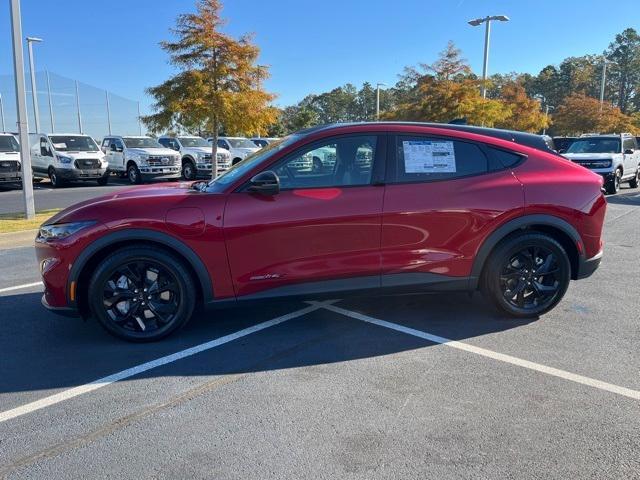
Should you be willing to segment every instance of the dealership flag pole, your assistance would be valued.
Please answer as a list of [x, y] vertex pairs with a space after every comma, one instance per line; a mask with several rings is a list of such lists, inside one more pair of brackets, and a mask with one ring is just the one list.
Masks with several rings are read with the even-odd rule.
[[110, 135], [112, 134], [111, 125], [110, 102], [109, 104], [109, 95], [108, 91], [105, 91], [106, 105], [107, 114], [108, 128], [108, 134]]
[[30, 147], [28, 132], [28, 128], [24, 66], [21, 19], [20, 8], [20, 0], [11, 0], [11, 17], [13, 49], [14, 76], [15, 80], [18, 128], [21, 154], [22, 172], [22, 187], [26, 218], [31, 219], [35, 218], [35, 212], [32, 177]]
[[47, 69], [46, 74], [47, 87], [48, 95], [48, 101], [50, 117], [51, 130], [51, 134], [55, 132], [55, 127], [53, 110], [52, 101], [49, 72]]
[[77, 79], [75, 82], [75, 92], [77, 108], [77, 115], [79, 134], [83, 134], [82, 124], [82, 120], [80, 106], [79, 87]]
[[6, 132], [5, 120], [3, 102], [2, 95], [0, 92], [0, 115], [2, 126], [2, 132]]

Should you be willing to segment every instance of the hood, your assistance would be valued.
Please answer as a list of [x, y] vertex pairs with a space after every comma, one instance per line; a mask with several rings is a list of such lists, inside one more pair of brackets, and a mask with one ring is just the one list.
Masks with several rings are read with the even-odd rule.
[[73, 160], [80, 159], [104, 159], [105, 155], [102, 151], [57, 151], [56, 149], [56, 154], [72, 158]]
[[[212, 150], [211, 147], [184, 147], [183, 149], [183, 153], [190, 153], [211, 154]], [[217, 151], [222, 154], [229, 153], [228, 150], [224, 149], [225, 148], [218, 147]]]
[[0, 152], [0, 161], [16, 161], [20, 162], [21, 158], [19, 152]]
[[[181, 200], [190, 195], [200, 195], [204, 194], [191, 188], [193, 182], [178, 182], [174, 183], [153, 184], [140, 186], [135, 186], [80, 202], [69, 207], [56, 214], [47, 221], [48, 224], [102, 219], [106, 217], [121, 217], [132, 214], [135, 209], [147, 210], [151, 207], [155, 212], [162, 211], [161, 204], [165, 204], [167, 208], [179, 206]], [[110, 215], [105, 215], [105, 212], [110, 212]], [[211, 193], [205, 195], [217, 195]]]
[[613, 153], [564, 153], [563, 156], [571, 160], [606, 160], [610, 159], [619, 154]]
[[128, 148], [127, 151], [128, 153], [148, 155], [157, 156], [175, 156], [180, 154], [172, 149], [164, 148], [155, 148], [151, 147], [149, 148]]

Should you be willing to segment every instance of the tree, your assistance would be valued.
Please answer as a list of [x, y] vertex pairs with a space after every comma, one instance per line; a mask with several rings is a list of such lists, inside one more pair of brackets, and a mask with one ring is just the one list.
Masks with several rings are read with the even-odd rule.
[[441, 52], [438, 60], [432, 64], [421, 64], [419, 68], [406, 68], [395, 88], [397, 99], [397, 103], [393, 109], [384, 114], [383, 118], [396, 120], [419, 121], [448, 122], [456, 118], [465, 117], [469, 123], [490, 126], [507, 118], [510, 112], [501, 101], [490, 99], [483, 99], [480, 93], [481, 82], [472, 74], [465, 60], [460, 57], [460, 52], [450, 41], [445, 50]]
[[[605, 53], [606, 57], [611, 63], [609, 67], [609, 76], [612, 82], [616, 85], [615, 92], [615, 99], [617, 105], [623, 113], [629, 113], [631, 106], [631, 101], [634, 97], [638, 98], [638, 93], [640, 89], [640, 35], [632, 28], [627, 28], [622, 33], [618, 34]], [[640, 105], [636, 105], [635, 108], [640, 108]]]
[[529, 97], [526, 92], [524, 87], [516, 81], [512, 81], [503, 85], [500, 91], [500, 98], [509, 109], [509, 114], [504, 120], [499, 120], [495, 123], [495, 127], [502, 128], [506, 128], [520, 131], [537, 132], [548, 126], [548, 118], [541, 110], [541, 106], [538, 101]]
[[605, 102], [601, 112], [599, 100], [582, 94], [574, 94], [567, 97], [562, 105], [556, 111], [553, 117], [554, 125], [554, 132], [565, 135], [573, 135], [587, 133], [637, 132], [638, 128], [634, 124], [634, 119], [622, 113], [620, 109]]
[[[219, 0], [198, 0], [196, 5], [197, 13], [183, 14], [178, 17], [176, 27], [173, 31], [178, 40], [171, 42], [162, 42], [161, 46], [170, 56], [170, 63], [182, 71], [160, 85], [146, 90], [155, 100], [153, 107], [155, 113], [142, 119], [153, 132], [181, 126], [188, 130], [197, 129], [210, 131], [214, 139], [212, 143], [212, 159], [217, 157], [217, 137], [222, 126], [227, 133], [243, 132], [264, 135], [269, 125], [275, 122], [278, 110], [268, 104], [276, 97], [263, 90], [262, 81], [268, 77], [267, 67], [255, 65], [259, 52], [258, 46], [253, 45], [251, 36], [244, 35], [238, 41], [220, 31], [225, 21], [220, 17], [221, 5]], [[216, 164], [214, 160], [212, 176], [216, 176]]]

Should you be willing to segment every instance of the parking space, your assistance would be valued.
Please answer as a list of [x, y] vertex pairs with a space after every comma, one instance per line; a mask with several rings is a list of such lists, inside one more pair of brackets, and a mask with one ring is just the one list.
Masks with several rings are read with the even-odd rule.
[[38, 281], [31, 246], [2, 253], [11, 282], [0, 284], [0, 380], [0, 478], [49, 478], [61, 476], [131, 477], [302, 478], [312, 471], [318, 478], [637, 478], [640, 470], [640, 366], [637, 292], [640, 276], [634, 251], [639, 247], [640, 195], [628, 190], [610, 198], [605, 235], [607, 253], [600, 269], [590, 280], [573, 283], [561, 305], [536, 321], [515, 321], [496, 314], [480, 295], [460, 294], [337, 299], [335, 303], [280, 302], [244, 308], [200, 311], [184, 330], [162, 342], [142, 345], [121, 342], [105, 334], [95, 322], [61, 318], [44, 311], [39, 304], [40, 288], [3, 289]]

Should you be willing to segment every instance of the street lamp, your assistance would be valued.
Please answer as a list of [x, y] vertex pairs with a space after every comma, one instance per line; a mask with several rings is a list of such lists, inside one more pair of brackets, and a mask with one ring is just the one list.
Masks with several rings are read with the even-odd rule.
[[380, 87], [382, 86], [386, 86], [386, 84], [384, 83], [377, 83], [376, 86], [376, 121], [379, 121], [380, 113]]
[[38, 105], [37, 96], [36, 81], [34, 65], [34, 60], [32, 44], [42, 42], [42, 39], [35, 37], [26, 37], [27, 42], [28, 46], [28, 51], [30, 67], [30, 70], [32, 93], [34, 114], [35, 132], [40, 134], [40, 123]]
[[612, 63], [608, 61], [606, 57], [603, 57], [602, 74], [601, 82], [600, 97], [600, 112], [602, 112], [604, 100], [605, 93], [606, 75], [607, 63]]
[[486, 86], [488, 66], [488, 57], [490, 34], [490, 29], [491, 21], [495, 20], [505, 22], [509, 21], [508, 17], [504, 15], [498, 15], [494, 16], [487, 16], [483, 18], [478, 18], [467, 22], [472, 26], [478, 26], [484, 23], [486, 24], [485, 33], [484, 58], [483, 64], [482, 87], [482, 94], [483, 98], [486, 98]]

